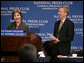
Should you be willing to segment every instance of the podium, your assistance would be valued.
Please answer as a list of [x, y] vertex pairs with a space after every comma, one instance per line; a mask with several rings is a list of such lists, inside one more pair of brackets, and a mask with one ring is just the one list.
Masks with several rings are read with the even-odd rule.
[[[36, 49], [37, 49], [37, 53], [41, 50], [42, 46], [42, 39], [40, 38], [41, 37], [34, 33], [29, 33], [27, 34], [25, 35], [27, 36], [1, 36], [1, 52], [4, 52], [4, 55], [7, 51], [7, 53], [12, 53], [18, 52], [19, 49], [22, 45], [30, 43], [31, 44], [35, 45]], [[10, 56], [10, 54], [8, 55], [7, 56], [7, 57], [5, 55], [6, 58], [9, 56]], [[13, 59], [13, 61], [17, 61], [15, 60]], [[11, 55], [11, 56], [12, 56], [13, 55]], [[17, 58], [17, 55], [16, 56]]]

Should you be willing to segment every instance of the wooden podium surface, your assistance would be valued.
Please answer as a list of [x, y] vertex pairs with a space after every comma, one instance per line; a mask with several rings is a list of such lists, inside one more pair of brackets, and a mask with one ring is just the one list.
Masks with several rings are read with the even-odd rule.
[[28, 33], [28, 34], [25, 35], [27, 36], [1, 36], [1, 53], [2, 51], [1, 56], [2, 63], [3, 61], [8, 62], [20, 62], [20, 61], [17, 54], [18, 54], [18, 51], [21, 46], [25, 44], [31, 43], [31, 44], [35, 45], [36, 49], [37, 49], [37, 53], [41, 50], [42, 46], [42, 39], [36, 34], [32, 33]]
[[17, 52], [20, 47], [25, 44], [30, 43], [36, 46], [37, 50], [37, 52], [41, 50], [42, 43], [42, 39], [37, 35], [33, 33], [29, 33], [25, 36], [1, 36], [1, 51], [3, 51], [14, 52], [12, 51]]

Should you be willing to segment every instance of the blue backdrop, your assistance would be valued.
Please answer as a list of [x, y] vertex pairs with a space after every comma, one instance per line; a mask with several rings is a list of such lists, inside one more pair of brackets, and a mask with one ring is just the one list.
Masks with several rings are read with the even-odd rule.
[[76, 48], [81, 49], [83, 49], [83, 1], [1, 1], [1, 30], [7, 30], [8, 24], [10, 24], [10, 23], [15, 21], [13, 19], [12, 21], [12, 17], [11, 15], [13, 10], [16, 9], [20, 9], [22, 11], [23, 15], [22, 21], [27, 24], [28, 24], [29, 28], [29, 32], [31, 33], [35, 33], [39, 35], [42, 39], [42, 43], [47, 40], [50, 40], [50, 36], [49, 38], [48, 33], [53, 34], [54, 29], [54, 25], [57, 20], [59, 20], [58, 14], [57, 13], [59, 9], [60, 6], [64, 5], [69, 7], [70, 8], [70, 12], [68, 16], [69, 19], [74, 22], [75, 26], [74, 30], [75, 34], [74, 35], [74, 39], [71, 43], [72, 46], [71, 47], [72, 49]]

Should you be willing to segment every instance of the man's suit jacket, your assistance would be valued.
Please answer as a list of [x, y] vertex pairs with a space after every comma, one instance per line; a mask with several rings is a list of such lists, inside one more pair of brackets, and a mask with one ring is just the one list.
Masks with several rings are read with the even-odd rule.
[[26, 23], [21, 22], [18, 29], [16, 29], [16, 23], [14, 22], [8, 25], [8, 30], [23, 30], [23, 32], [28, 33], [28, 25], [24, 24]]
[[67, 18], [63, 24], [59, 32], [58, 33], [59, 25], [61, 20], [57, 21], [56, 21], [54, 29], [54, 36], [57, 37], [57, 35], [59, 40], [60, 40], [58, 44], [57, 44], [59, 49], [59, 53], [63, 55], [69, 55], [71, 46], [71, 41], [73, 40], [74, 36], [74, 23]]

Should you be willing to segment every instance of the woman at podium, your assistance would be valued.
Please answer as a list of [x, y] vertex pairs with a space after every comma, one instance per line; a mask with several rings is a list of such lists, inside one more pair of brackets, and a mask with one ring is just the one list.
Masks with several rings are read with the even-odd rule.
[[28, 25], [22, 22], [22, 14], [20, 10], [18, 9], [14, 9], [16, 10], [13, 10], [12, 16], [12, 20], [13, 18], [15, 22], [12, 23], [8, 25], [8, 30], [23, 30], [23, 32], [28, 33]]

